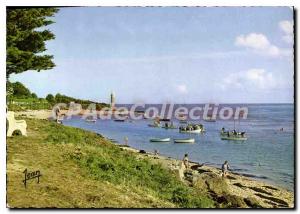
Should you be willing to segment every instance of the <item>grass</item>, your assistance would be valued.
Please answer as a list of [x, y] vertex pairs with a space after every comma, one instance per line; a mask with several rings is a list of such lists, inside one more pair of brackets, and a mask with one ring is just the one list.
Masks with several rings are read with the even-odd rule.
[[[155, 207], [168, 208], [182, 207], [187, 208], [203, 208], [214, 207], [214, 201], [204, 192], [196, 188], [189, 187], [177, 179], [173, 173], [159, 165], [153, 163], [145, 157], [132, 152], [123, 150], [94, 133], [75, 128], [62, 126], [52, 122], [42, 120], [26, 119], [28, 126], [28, 137], [18, 136], [7, 139], [7, 202], [9, 207], [48, 207], [71, 208], [77, 207], [84, 208], [94, 207], [135, 208], [151, 208]], [[23, 172], [26, 168], [30, 171], [40, 170], [42, 175], [39, 185], [35, 180], [28, 181], [26, 190], [22, 182], [24, 176]]]

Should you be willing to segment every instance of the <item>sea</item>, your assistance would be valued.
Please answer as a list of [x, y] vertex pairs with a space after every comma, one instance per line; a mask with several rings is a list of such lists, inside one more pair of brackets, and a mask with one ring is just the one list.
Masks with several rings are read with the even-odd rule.
[[[130, 120], [125, 120], [125, 122], [117, 122], [112, 119], [99, 119], [94, 123], [87, 122], [77, 115], [63, 121], [64, 125], [76, 127], [95, 132], [100, 134], [107, 138], [112, 139], [117, 144], [124, 144], [125, 138], [128, 138], [128, 145], [134, 148], [151, 152], [158, 150], [160, 154], [173, 158], [182, 159], [185, 153], [189, 155], [189, 160], [220, 168], [223, 162], [227, 160], [232, 171], [240, 174], [294, 191], [295, 171], [295, 131], [294, 104], [225, 104], [218, 107], [220, 109], [225, 106], [237, 107], [238, 106], [247, 107], [248, 111], [247, 118], [242, 118], [237, 120], [231, 119], [226, 120], [222, 119], [218, 119], [214, 122], [208, 122], [201, 119], [192, 121], [189, 117], [190, 122], [203, 124], [205, 128], [206, 132], [202, 134], [195, 134], [179, 133], [178, 129], [172, 129], [154, 128], [147, 126], [152, 123], [152, 119]], [[247, 136], [247, 141], [233, 141], [221, 140], [220, 135], [220, 131], [223, 127], [227, 130], [245, 131]], [[150, 142], [150, 138], [165, 138], [167, 137], [172, 139], [185, 138], [195, 138], [195, 144], [182, 144], [171, 141], [168, 143], [156, 143]], [[205, 104], [182, 104], [180, 105], [175, 105], [175, 109], [179, 106], [183, 106], [191, 109], [196, 106], [202, 106]], [[172, 119], [174, 125], [181, 126], [176, 118]], [[154, 104], [156, 105], [146, 105], [145, 109], [150, 106], [155, 106], [162, 109], [162, 105]], [[125, 107], [130, 108], [131, 105], [118, 105], [118, 107]]]

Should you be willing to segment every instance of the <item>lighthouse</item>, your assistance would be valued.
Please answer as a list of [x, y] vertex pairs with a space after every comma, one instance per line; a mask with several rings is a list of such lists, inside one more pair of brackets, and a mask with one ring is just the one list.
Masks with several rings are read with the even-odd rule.
[[110, 99], [110, 107], [112, 111], [115, 110], [115, 93], [113, 92], [111, 92]]

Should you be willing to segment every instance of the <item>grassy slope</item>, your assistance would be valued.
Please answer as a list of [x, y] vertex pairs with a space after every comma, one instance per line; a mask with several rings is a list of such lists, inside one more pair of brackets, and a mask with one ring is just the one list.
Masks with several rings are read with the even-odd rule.
[[[47, 121], [26, 119], [28, 126], [28, 137], [17, 136], [7, 139], [7, 202], [10, 207], [130, 207], [213, 207], [213, 201], [201, 192], [186, 186], [176, 179], [172, 173], [158, 165], [150, 162], [131, 152], [122, 150], [118, 147], [106, 141], [100, 136], [93, 133], [70, 127], [66, 127]], [[27, 168], [29, 171], [40, 170], [42, 175], [39, 185], [35, 180], [29, 181], [26, 190], [22, 182], [24, 176], [22, 172]]]

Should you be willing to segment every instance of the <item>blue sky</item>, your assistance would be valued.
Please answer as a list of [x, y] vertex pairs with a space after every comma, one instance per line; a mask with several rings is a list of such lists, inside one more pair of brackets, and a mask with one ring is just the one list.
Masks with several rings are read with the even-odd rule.
[[19, 81], [23, 83], [39, 96], [44, 97], [49, 93], [55, 94], [60, 93], [75, 97], [104, 102], [108, 102], [110, 92], [114, 90], [118, 103], [133, 103], [137, 102], [154, 103], [170, 102], [177, 103], [272, 103], [293, 102], [293, 11], [287, 7], [153, 7], [79, 7], [77, 8], [61, 8], [54, 18], [56, 23], [48, 27], [56, 36], [55, 40], [47, 42], [47, 53], [53, 54], [56, 65], [54, 69], [40, 72], [30, 71], [9, 77], [11, 81]]

